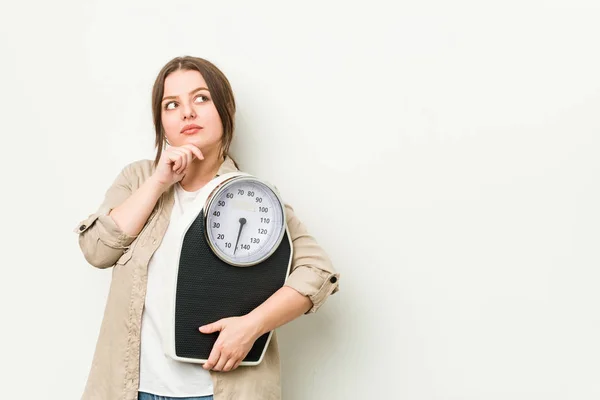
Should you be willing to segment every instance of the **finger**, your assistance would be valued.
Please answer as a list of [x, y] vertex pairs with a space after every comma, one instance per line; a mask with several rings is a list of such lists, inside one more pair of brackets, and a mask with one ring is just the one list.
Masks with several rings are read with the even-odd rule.
[[221, 330], [223, 326], [222, 319], [218, 321], [214, 322], [200, 327], [199, 330], [203, 333], [207, 333], [205, 334], [216, 332]]
[[181, 174], [186, 170], [187, 166], [187, 158], [185, 155], [181, 155], [181, 164], [179, 168], [176, 172], [177, 174]]
[[184, 146], [188, 146], [189, 148], [199, 160], [204, 160], [204, 157], [201, 151], [197, 146], [190, 144]]
[[243, 360], [244, 359], [239, 359], [241, 360], [238, 360], [232, 369], [233, 370], [237, 369], [241, 364]]
[[195, 146], [191, 144], [187, 144], [181, 147], [181, 148], [186, 150], [189, 151], [192, 157], [192, 159], [197, 158], [201, 160], [204, 158], [204, 157], [201, 151]]
[[183, 161], [182, 161], [181, 157], [178, 157], [173, 167], [173, 171], [175, 174], [179, 174], [181, 172], [179, 172], [182, 167], [182, 165]]
[[177, 147], [172, 149], [173, 153], [177, 155], [180, 159], [180, 169], [184, 168], [187, 162], [187, 157], [185, 153], [180, 147]]
[[180, 166], [180, 157], [175, 153], [172, 152], [172, 151], [165, 155], [169, 161], [167, 163], [171, 165], [173, 171], [176, 171]]
[[207, 361], [203, 366], [204, 369], [209, 370], [213, 368], [216, 364], [218, 361], [220, 357], [220, 351], [218, 347], [215, 343]]
[[185, 169], [187, 165], [187, 156], [184, 151], [179, 148], [173, 148], [173, 153], [177, 154], [179, 161], [179, 167], [173, 170], [178, 174], [181, 174]]
[[181, 147], [182, 151], [184, 152], [186, 156], [186, 160], [187, 164], [185, 165], [191, 165], [193, 161], [194, 157], [194, 155], [189, 147]]
[[223, 353], [225, 352], [221, 352], [220, 357], [217, 363], [213, 368], [216, 371], [223, 371], [223, 369], [229, 360], [231, 358], [225, 354]]
[[230, 358], [224, 366], [222, 370], [225, 372], [231, 371], [235, 366], [237, 364], [237, 360], [234, 358]]

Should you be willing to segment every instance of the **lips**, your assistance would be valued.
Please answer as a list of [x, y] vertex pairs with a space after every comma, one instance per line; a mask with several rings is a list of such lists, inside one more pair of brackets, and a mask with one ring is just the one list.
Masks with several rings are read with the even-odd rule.
[[184, 126], [180, 133], [186, 135], [193, 134], [203, 129], [202, 127], [194, 124], [192, 124]]

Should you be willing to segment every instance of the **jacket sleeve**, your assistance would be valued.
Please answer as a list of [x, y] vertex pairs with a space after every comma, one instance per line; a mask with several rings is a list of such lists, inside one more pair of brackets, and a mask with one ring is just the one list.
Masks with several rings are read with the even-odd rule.
[[314, 238], [308, 233], [304, 225], [298, 218], [290, 205], [285, 204], [288, 229], [293, 248], [293, 255], [291, 271], [284, 285], [294, 289], [300, 293], [308, 297], [312, 301], [313, 305], [307, 314], [316, 312], [323, 304], [329, 295], [336, 293], [339, 289], [339, 280], [340, 274], [336, 273], [329, 258], [325, 252], [318, 244]]
[[132, 193], [130, 176], [131, 174], [131, 163], [121, 171], [105, 194], [104, 201], [96, 212], [90, 215], [85, 219], [78, 223], [74, 230], [79, 236], [79, 245], [86, 260], [92, 265], [98, 268], [107, 268], [113, 266], [119, 258], [133, 241], [137, 237], [128, 235], [121, 230], [109, 214], [111, 210], [119, 205], [129, 197]]

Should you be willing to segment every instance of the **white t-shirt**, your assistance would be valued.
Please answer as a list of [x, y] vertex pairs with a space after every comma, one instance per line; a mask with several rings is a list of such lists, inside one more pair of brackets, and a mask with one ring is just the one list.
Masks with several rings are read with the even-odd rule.
[[147, 292], [145, 300], [145, 305], [142, 315], [140, 364], [140, 384], [138, 390], [162, 396], [173, 397], [185, 397], [204, 396], [213, 394], [213, 388], [210, 372], [203, 369], [201, 364], [182, 362], [174, 360], [164, 354], [162, 333], [167, 319], [167, 308], [173, 303], [171, 298], [175, 281], [176, 262], [178, 258], [176, 253], [179, 249], [175, 232], [171, 229], [193, 202], [199, 191], [193, 192], [188, 192], [183, 189], [180, 184], [176, 182], [175, 187], [174, 205], [169, 224], [162, 241], [150, 260], [148, 268]]

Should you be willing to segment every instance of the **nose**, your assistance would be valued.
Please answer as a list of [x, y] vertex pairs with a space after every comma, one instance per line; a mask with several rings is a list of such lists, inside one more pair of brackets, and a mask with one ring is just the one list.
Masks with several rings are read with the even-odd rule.
[[182, 119], [185, 120], [194, 119], [196, 115], [194, 109], [189, 104], [185, 104], [187, 105], [184, 105], [180, 108], [182, 112]]

